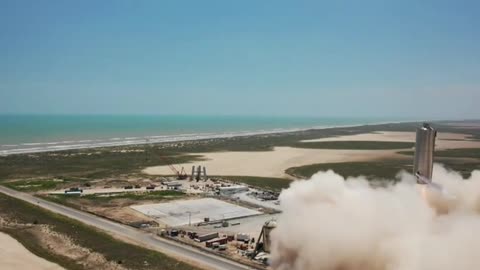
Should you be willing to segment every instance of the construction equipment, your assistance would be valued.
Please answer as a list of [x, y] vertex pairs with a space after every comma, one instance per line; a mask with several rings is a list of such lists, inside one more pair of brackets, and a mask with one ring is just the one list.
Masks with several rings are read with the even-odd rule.
[[177, 170], [174, 165], [167, 163], [168, 166], [171, 170], [177, 177], [177, 180], [184, 180], [188, 178], [188, 176], [184, 169], [184, 167], [182, 167], [180, 171]]
[[185, 170], [184, 167], [182, 167], [180, 173], [177, 174], [177, 179], [180, 180], [184, 180], [188, 178], [188, 175]]
[[[159, 155], [155, 153], [154, 155], [155, 155], [159, 158], [166, 164], [167, 164], [171, 171], [176, 175], [178, 181], [179, 180], [184, 180], [188, 178], [188, 176], [185, 170], [183, 166], [180, 171], [172, 164], [170, 163], [166, 157]], [[146, 151], [148, 150], [146, 147], [145, 151], [146, 157], [146, 161], [150, 160], [149, 159], [148, 157], [148, 153], [151, 153], [151, 151]], [[147, 144], [146, 144], [147, 146], [149, 145]]]

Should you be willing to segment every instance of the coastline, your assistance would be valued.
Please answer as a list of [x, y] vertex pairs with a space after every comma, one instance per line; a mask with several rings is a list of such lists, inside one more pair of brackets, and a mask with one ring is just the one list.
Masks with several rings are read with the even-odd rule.
[[238, 132], [210, 133], [196, 133], [172, 135], [168, 135], [129, 137], [123, 138], [117, 137], [106, 139], [78, 140], [74, 141], [70, 140], [66, 141], [38, 143], [34, 142], [15, 144], [6, 144], [0, 145], [0, 156], [5, 156], [19, 154], [26, 154], [46, 152], [51, 152], [69, 150], [75, 150], [96, 148], [124, 146], [148, 144], [156, 144], [206, 140], [215, 139], [226, 139], [240, 137], [251, 137], [265, 135], [284, 135], [293, 134], [306, 131], [319, 131], [328, 129], [343, 128], [350, 128], [390, 124], [414, 123], [409, 119], [408, 121], [385, 121], [365, 124], [339, 125], [334, 125], [316, 126], [305, 128], [279, 129]]
[[[266, 177], [272, 179], [286, 178], [285, 171], [293, 167], [305, 172], [329, 168], [329, 166], [312, 166], [326, 164], [346, 164], [338, 170], [350, 172], [359, 166], [365, 165], [363, 172], [369, 174], [368, 163], [382, 167], [379, 175], [385, 176], [384, 172], [391, 172], [385, 165], [394, 161], [395, 170], [406, 164], [405, 160], [411, 159], [415, 130], [421, 122], [391, 123], [385, 124], [351, 125], [334, 128], [325, 127], [321, 129], [300, 129], [303, 131], [277, 132], [261, 132], [269, 135], [247, 135], [228, 138], [223, 134], [214, 139], [192, 139], [183, 141], [146, 144], [142, 141], [136, 145], [103, 147], [87, 149], [12, 155], [1, 157], [0, 167], [0, 179], [16, 179], [53, 176], [93, 179], [124, 175], [171, 175], [172, 171], [167, 165], [175, 165], [178, 171], [183, 167], [189, 172], [193, 165], [207, 167], [207, 175], [218, 176], [223, 175], [237, 177]], [[480, 146], [480, 129], [462, 128], [436, 122], [431, 122], [439, 130], [438, 147], [442, 154], [441, 162], [453, 169], [460, 171], [466, 175], [480, 164], [476, 160]]]

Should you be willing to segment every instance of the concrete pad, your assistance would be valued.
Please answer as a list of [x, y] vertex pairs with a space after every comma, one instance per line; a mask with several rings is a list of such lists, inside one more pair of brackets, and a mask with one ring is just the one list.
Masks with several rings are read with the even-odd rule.
[[210, 218], [210, 221], [239, 218], [244, 217], [262, 214], [261, 212], [211, 198], [201, 198], [203, 199], [187, 200], [182, 200], [166, 203], [139, 205], [130, 206], [131, 208], [170, 226], [180, 226], [189, 224], [189, 218], [192, 225], [193, 224], [203, 222], [206, 217]]

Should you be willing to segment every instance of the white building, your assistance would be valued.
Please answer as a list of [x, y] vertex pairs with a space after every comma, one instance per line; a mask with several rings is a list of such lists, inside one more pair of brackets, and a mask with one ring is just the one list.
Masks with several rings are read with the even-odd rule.
[[240, 185], [235, 185], [233, 186], [223, 187], [219, 187], [218, 190], [218, 194], [222, 196], [229, 196], [237, 193], [244, 192], [248, 191], [250, 189], [246, 186]]
[[182, 188], [182, 183], [173, 181], [169, 182], [164, 182], [163, 185], [167, 186], [167, 189], [170, 189], [177, 190]]

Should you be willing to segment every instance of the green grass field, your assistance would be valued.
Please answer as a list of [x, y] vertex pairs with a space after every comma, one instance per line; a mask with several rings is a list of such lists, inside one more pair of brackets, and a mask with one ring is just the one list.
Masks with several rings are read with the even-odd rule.
[[146, 152], [131, 152], [125, 153], [119, 152], [117, 148], [88, 149], [64, 151], [52, 153], [38, 153], [30, 155], [13, 155], [0, 157], [0, 181], [11, 179], [21, 179], [37, 177], [48, 178], [73, 178], [86, 181], [90, 179], [97, 179], [103, 177], [108, 177], [128, 173], [138, 173], [144, 168], [148, 166], [159, 165], [165, 165], [169, 163], [182, 163], [196, 160], [200, 158], [199, 156], [181, 154], [163, 151], [156, 147], [144, 146], [129, 146], [121, 149], [132, 150], [141, 150]]
[[31, 192], [54, 189], [61, 184], [65, 183], [67, 181], [62, 180], [40, 179], [37, 179], [33, 180], [21, 180], [12, 182], [8, 182], [4, 183], [4, 185], [10, 188], [20, 191], [27, 191]]
[[301, 178], [310, 178], [311, 176], [319, 171], [323, 171], [332, 170], [345, 177], [365, 176], [370, 179], [388, 179], [394, 180], [396, 175], [402, 170], [411, 170], [411, 166], [410, 162], [403, 160], [389, 160], [385, 161], [365, 162], [325, 163], [327, 164], [315, 164], [297, 167], [293, 167], [286, 170], [286, 173]]
[[[470, 177], [473, 170], [480, 170], [480, 149], [476, 148], [467, 148], [463, 149], [451, 149], [435, 151], [435, 157], [434, 162], [437, 163], [444, 164], [446, 168], [453, 170], [460, 173], [465, 178]], [[414, 152], [412, 151], [401, 151], [397, 153], [409, 156], [413, 158]]]
[[435, 152], [435, 156], [443, 157], [464, 158], [473, 158], [480, 159], [480, 148], [466, 148], [462, 149], [452, 149], [437, 151]]
[[[464, 148], [460, 149], [455, 149], [439, 150], [435, 151], [435, 157], [441, 157], [462, 158], [473, 158], [480, 159], [480, 148]], [[401, 151], [397, 152], [406, 155], [413, 156], [415, 152], [411, 151]]]
[[[51, 225], [54, 231], [67, 235], [71, 238], [73, 242], [81, 246], [102, 254], [110, 261], [119, 262], [125, 267], [129, 269], [153, 269], [192, 270], [197, 268], [176, 260], [163, 254], [120, 241], [107, 234], [68, 218], [58, 215], [22, 201], [0, 194], [0, 214], [4, 217], [9, 217], [14, 219], [21, 223], [34, 223]], [[1, 229], [15, 238], [33, 253], [50, 261], [57, 263], [67, 269], [88, 269], [65, 257], [57, 255], [43, 248], [40, 244], [28, 229], [5, 229]]]
[[[397, 174], [402, 170], [409, 172], [412, 172], [412, 160], [406, 159], [394, 160], [389, 160], [365, 162], [351, 162], [337, 163], [315, 164], [290, 168], [286, 170], [287, 174], [300, 178], [309, 178], [318, 171], [323, 171], [332, 170], [345, 177], [365, 176], [369, 179], [384, 179], [394, 181]], [[465, 162], [465, 161], [448, 158], [437, 158], [436, 162], [444, 165], [448, 169], [458, 172], [465, 178], [470, 177], [472, 170], [480, 170], [480, 162]]]

